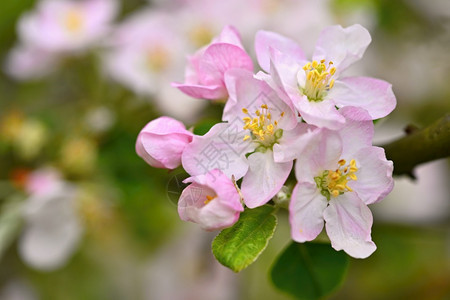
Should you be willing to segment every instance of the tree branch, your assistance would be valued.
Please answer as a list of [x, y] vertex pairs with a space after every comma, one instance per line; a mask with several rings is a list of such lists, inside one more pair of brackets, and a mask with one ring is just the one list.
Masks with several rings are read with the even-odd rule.
[[415, 130], [406, 136], [388, 144], [381, 146], [385, 149], [387, 158], [394, 162], [394, 175], [401, 175], [405, 174], [414, 178], [413, 169], [419, 164], [450, 156], [450, 113], [447, 113], [446, 115], [427, 127], [421, 130]]

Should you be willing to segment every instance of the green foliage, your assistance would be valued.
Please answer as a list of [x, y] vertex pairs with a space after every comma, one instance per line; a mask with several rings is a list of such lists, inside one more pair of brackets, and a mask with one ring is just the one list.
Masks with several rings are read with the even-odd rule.
[[330, 294], [333, 291], [342, 283], [348, 267], [348, 256], [343, 252], [338, 252], [331, 248], [330, 244], [310, 243], [301, 244], [292, 242], [279, 257], [272, 267], [271, 274], [271, 278], [276, 287], [285, 292], [299, 299], [319, 299]]
[[217, 260], [222, 264], [235, 272], [239, 272], [254, 262], [266, 247], [274, 232], [277, 225], [277, 219], [274, 214], [275, 208], [269, 205], [265, 205], [254, 209], [247, 209], [242, 213], [238, 222], [233, 226], [222, 231], [214, 240], [212, 244], [212, 251]]
[[207, 133], [210, 129], [211, 127], [217, 123], [217, 120], [215, 119], [206, 119], [197, 123], [194, 128], [193, 132], [197, 135], [203, 135]]

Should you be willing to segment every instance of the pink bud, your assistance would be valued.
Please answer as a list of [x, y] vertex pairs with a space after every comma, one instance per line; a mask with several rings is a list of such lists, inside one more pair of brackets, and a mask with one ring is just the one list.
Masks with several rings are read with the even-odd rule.
[[218, 230], [232, 226], [239, 218], [240, 213], [244, 210], [240, 200], [239, 194], [234, 184], [220, 169], [215, 169], [206, 174], [188, 178], [183, 182], [193, 182], [189, 186], [184, 189], [180, 197], [178, 204], [178, 212], [182, 220], [197, 223], [204, 229], [209, 231]]
[[177, 167], [181, 164], [181, 156], [184, 149], [192, 140], [193, 135], [190, 131], [186, 130], [185, 126], [180, 122], [174, 119], [167, 117], [160, 117], [148, 123], [141, 131], [138, 136], [136, 143], [136, 153], [150, 165], [157, 168], [173, 169]]

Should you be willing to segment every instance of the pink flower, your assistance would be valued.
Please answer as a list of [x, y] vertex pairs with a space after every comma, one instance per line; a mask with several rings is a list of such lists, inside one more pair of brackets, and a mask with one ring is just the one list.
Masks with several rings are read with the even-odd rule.
[[366, 77], [341, 77], [342, 73], [352, 64], [360, 59], [371, 41], [370, 35], [366, 29], [360, 25], [354, 25], [346, 28], [336, 25], [324, 29], [320, 35], [313, 55], [312, 62], [307, 61], [300, 48], [291, 40], [271, 32], [261, 31], [257, 33], [255, 44], [258, 61], [261, 66], [266, 72], [270, 72], [271, 78], [277, 87], [279, 92], [288, 96], [305, 121], [310, 124], [331, 129], [338, 129], [343, 127], [345, 119], [338, 109], [347, 106], [363, 107], [369, 113], [368, 118], [373, 119], [383, 118], [395, 108], [396, 100], [390, 84], [382, 80]]
[[392, 177], [393, 165], [391, 161], [387, 161], [382, 148], [371, 146], [373, 134], [373, 126], [372, 121], [367, 121], [367, 112], [356, 108], [346, 107], [339, 110], [346, 121], [346, 126], [340, 131], [332, 131], [325, 129], [321, 129], [321, 134], [315, 136], [315, 140], [309, 143], [297, 158], [296, 167], [296, 175], [298, 183], [293, 192], [289, 208], [290, 212], [291, 234], [293, 239], [298, 242], [312, 241], [322, 231], [325, 220], [327, 233], [335, 250], [343, 250], [355, 258], [366, 258], [375, 251], [376, 247], [371, 238], [372, 215], [367, 205], [381, 200], [393, 189], [393, 181]]
[[25, 46], [44, 50], [50, 52], [68, 52], [82, 50], [97, 43], [105, 34], [109, 29], [110, 23], [115, 15], [117, 10], [117, 2], [113, 0], [88, 0], [82, 1], [60, 0], [44, 0], [39, 3], [36, 11], [25, 14], [21, 19], [19, 23], [19, 35]]
[[230, 178], [233, 174], [237, 180], [243, 177], [242, 188], [245, 203], [248, 207], [253, 208], [267, 203], [281, 188], [291, 171], [296, 154], [306, 144], [308, 139], [315, 134], [308, 129], [306, 124], [299, 124], [296, 116], [292, 109], [274, 92], [266, 82], [255, 78], [251, 72], [244, 70], [232, 70], [227, 74], [226, 79], [227, 86], [230, 93], [230, 98], [225, 109], [223, 119], [229, 122], [216, 124], [206, 135], [194, 137], [192, 143], [187, 146], [182, 156], [183, 167], [191, 175], [203, 174], [214, 168], [218, 168]]
[[191, 184], [183, 190], [178, 203], [178, 212], [182, 220], [197, 223], [205, 230], [218, 230], [232, 226], [239, 218], [240, 213], [244, 210], [240, 200], [239, 194], [234, 184], [224, 173], [215, 168], [206, 174], [188, 178], [184, 182], [191, 182]]
[[172, 85], [176, 87], [186, 94], [195, 98], [201, 98], [213, 100], [226, 99], [228, 95], [224, 80], [225, 72], [231, 69], [238, 68], [253, 71], [253, 64], [251, 59], [242, 46], [239, 34], [235, 28], [231, 26], [226, 26], [218, 37], [209, 44], [196, 52], [193, 56], [189, 57], [188, 65], [186, 68], [184, 84], [176, 83]]
[[184, 149], [192, 140], [193, 134], [185, 128], [185, 126], [180, 122], [168, 117], [160, 117], [148, 123], [141, 131], [138, 136], [136, 143], [136, 153], [150, 165], [157, 168], [173, 169], [177, 167], [181, 164], [181, 156]]

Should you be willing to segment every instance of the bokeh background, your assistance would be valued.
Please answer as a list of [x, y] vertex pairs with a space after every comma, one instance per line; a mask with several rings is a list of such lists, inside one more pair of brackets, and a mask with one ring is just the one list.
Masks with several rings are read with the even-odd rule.
[[[203, 232], [194, 224], [182, 222], [177, 215], [176, 202], [183, 186], [181, 180], [186, 176], [182, 170], [167, 171], [150, 167], [135, 154], [134, 145], [138, 133], [147, 122], [161, 115], [176, 117], [200, 133], [220, 119], [222, 106], [205, 101], [191, 99], [170, 86], [170, 82], [183, 80], [186, 55], [206, 44], [228, 23], [241, 31], [245, 48], [252, 53], [254, 35], [258, 29], [272, 30], [295, 39], [310, 54], [320, 31], [326, 26], [336, 24], [348, 26], [358, 22], [370, 30], [373, 41], [363, 58], [351, 71], [391, 81], [398, 101], [397, 109], [387, 118], [377, 123], [375, 144], [382, 144], [401, 136], [406, 125], [426, 126], [450, 110], [450, 3], [446, 0], [328, 0], [324, 1], [294, 0], [209, 1], [205, 0], [140, 1], [134, 0], [119, 1], [103, 34], [83, 49], [49, 52], [25, 51], [18, 24], [24, 14], [36, 10], [40, 1], [20, 0], [0, 3], [0, 245], [0, 299], [290, 299], [272, 287], [268, 274], [272, 262], [290, 240], [287, 213], [279, 213], [279, 226], [269, 246], [256, 263], [237, 275], [217, 263], [211, 255], [210, 244], [215, 234]], [[415, 174], [418, 180], [400, 177], [393, 192], [381, 203], [371, 206], [374, 215], [373, 238], [379, 249], [369, 258], [364, 260], [352, 259], [347, 278], [342, 287], [333, 295], [332, 299], [450, 299], [450, 173], [448, 160], [440, 160], [417, 167]], [[72, 206], [59, 208], [47, 199], [36, 199], [29, 187], [30, 179], [55, 180], [64, 186], [54, 198], [67, 200]], [[38, 37], [47, 36], [45, 30], [32, 33]]]

